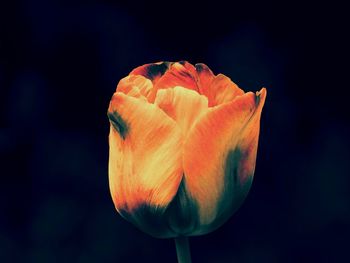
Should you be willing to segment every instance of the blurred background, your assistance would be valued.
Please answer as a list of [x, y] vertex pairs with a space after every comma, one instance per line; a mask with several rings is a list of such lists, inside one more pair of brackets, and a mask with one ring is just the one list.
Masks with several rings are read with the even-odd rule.
[[345, 9], [337, 4], [305, 3], [233, 2], [216, 1], [196, 3], [188, 1], [136, 2], [94, 1], [60, 1], [29, 0], [20, 2], [8, 1], [0, 6], [0, 262], [153, 262], [177, 262], [173, 240], [155, 239], [142, 233], [120, 217], [115, 210], [109, 193], [107, 172], [109, 123], [106, 114], [109, 101], [119, 80], [137, 66], [150, 62], [187, 60], [192, 63], [204, 62], [217, 74], [222, 73], [228, 76], [246, 91], [255, 91], [267, 86], [268, 94], [261, 122], [261, 132], [255, 178], [250, 194], [241, 208], [225, 225], [215, 232], [205, 236], [191, 238], [193, 262], [243, 263], [258, 262], [350, 262], [349, 247], [350, 237], [350, 129], [346, 79], [348, 72]]

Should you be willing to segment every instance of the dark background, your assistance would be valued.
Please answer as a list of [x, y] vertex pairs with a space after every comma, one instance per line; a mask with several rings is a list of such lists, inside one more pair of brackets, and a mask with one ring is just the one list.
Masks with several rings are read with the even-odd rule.
[[347, 43], [344, 38], [348, 33], [345, 8], [337, 3], [305, 3], [233, 2], [229, 4], [219, 0], [208, 3], [196, 3], [188, 1], [138, 2], [120, 3], [109, 1], [55, 1], [33, 0], [18, 2], [8, 1], [0, 6], [0, 176], [0, 262], [177, 262], [173, 240], [154, 239], [139, 231], [119, 216], [115, 210], [109, 194], [107, 173], [109, 124], [106, 115], [108, 104], [118, 81], [137, 66], [150, 62], [187, 60], [193, 63], [204, 62], [216, 73], [224, 73], [246, 91], [267, 87], [268, 94], [261, 122], [261, 132], [255, 178], [250, 194], [242, 207], [225, 225], [215, 232], [205, 236], [191, 238], [193, 262], [349, 262], [350, 222], [350, 173], [349, 112]]

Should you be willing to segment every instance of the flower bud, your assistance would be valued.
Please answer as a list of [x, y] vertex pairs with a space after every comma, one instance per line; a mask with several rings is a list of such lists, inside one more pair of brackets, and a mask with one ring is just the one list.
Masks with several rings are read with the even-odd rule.
[[249, 191], [254, 173], [257, 151], [261, 113], [266, 95], [265, 87], [256, 93], [243, 91], [227, 77], [221, 74], [215, 76], [205, 64], [192, 65], [187, 62], [161, 62], [145, 65], [137, 68], [120, 81], [109, 105], [108, 114], [110, 123], [109, 146], [109, 179], [111, 195], [116, 208], [120, 215], [143, 231], [155, 237], [166, 238], [181, 236], [190, 236], [206, 234], [221, 226], [239, 207]]

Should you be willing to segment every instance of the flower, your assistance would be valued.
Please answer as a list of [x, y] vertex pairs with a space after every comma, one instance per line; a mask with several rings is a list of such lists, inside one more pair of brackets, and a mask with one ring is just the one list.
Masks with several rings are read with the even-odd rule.
[[148, 64], [138, 67], [120, 81], [109, 105], [108, 114], [110, 123], [109, 146], [109, 180], [111, 195], [116, 208], [120, 215], [143, 231], [155, 237], [164, 238], [200, 235], [211, 232], [223, 224], [239, 207], [246, 196], [251, 185], [255, 168], [261, 113], [266, 95], [265, 87], [256, 93], [245, 92], [224, 75], [220, 74], [215, 76], [205, 64], [192, 65], [186, 61], [176, 62], [163, 62]]

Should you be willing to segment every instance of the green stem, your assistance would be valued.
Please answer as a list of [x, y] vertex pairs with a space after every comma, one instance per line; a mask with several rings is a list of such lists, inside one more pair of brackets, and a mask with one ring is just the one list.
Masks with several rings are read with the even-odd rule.
[[189, 243], [188, 238], [183, 236], [184, 237], [179, 237], [175, 238], [176, 251], [177, 253], [178, 263], [191, 263], [191, 257]]

